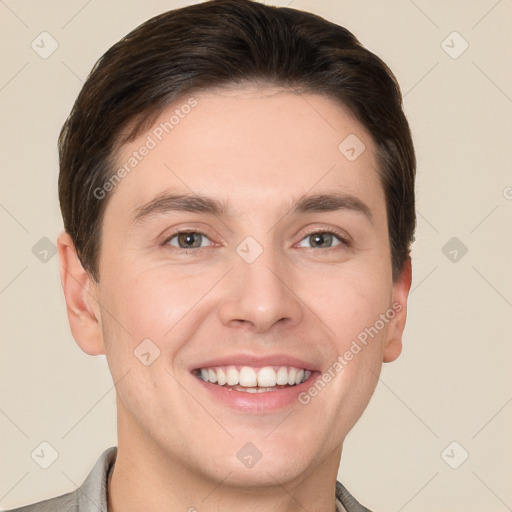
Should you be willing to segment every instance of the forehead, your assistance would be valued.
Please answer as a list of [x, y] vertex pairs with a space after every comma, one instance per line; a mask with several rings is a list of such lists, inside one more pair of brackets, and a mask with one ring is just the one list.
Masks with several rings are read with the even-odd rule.
[[[374, 144], [369, 134], [344, 106], [327, 97], [314, 94], [302, 94], [278, 88], [230, 87], [184, 96], [167, 107], [148, 131], [120, 149], [116, 157], [116, 171], [124, 168], [123, 176], [115, 185], [109, 208], [121, 208], [130, 215], [163, 191], [173, 191], [190, 194], [207, 194], [212, 197], [233, 198], [230, 202], [236, 209], [250, 204], [269, 207], [282, 204], [284, 197], [301, 197], [309, 191], [316, 193], [334, 191], [358, 196], [376, 209], [383, 200], [383, 193], [378, 176]], [[361, 154], [354, 160], [352, 148]]]

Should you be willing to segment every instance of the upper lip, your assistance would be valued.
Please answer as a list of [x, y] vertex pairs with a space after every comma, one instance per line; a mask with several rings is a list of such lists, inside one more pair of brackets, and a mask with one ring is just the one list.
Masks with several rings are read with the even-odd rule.
[[209, 368], [234, 365], [239, 366], [261, 367], [270, 366], [288, 366], [311, 371], [315, 371], [315, 367], [311, 362], [307, 362], [302, 359], [293, 356], [282, 354], [260, 356], [240, 353], [208, 360], [198, 364], [191, 366], [190, 371], [202, 368]]

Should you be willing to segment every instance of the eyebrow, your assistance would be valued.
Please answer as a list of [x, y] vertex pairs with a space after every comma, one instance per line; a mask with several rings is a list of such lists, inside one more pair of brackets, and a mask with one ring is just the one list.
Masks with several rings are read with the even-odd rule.
[[[133, 224], [138, 224], [160, 215], [172, 212], [179, 212], [184, 211], [194, 213], [202, 213], [220, 217], [235, 216], [234, 211], [229, 201], [224, 201], [202, 195], [164, 193], [157, 196], [142, 206], [134, 209]], [[362, 214], [372, 223], [372, 214], [370, 208], [362, 201], [353, 195], [340, 193], [325, 193], [299, 197], [293, 204], [287, 214], [291, 214], [315, 212], [324, 212], [346, 210]]]

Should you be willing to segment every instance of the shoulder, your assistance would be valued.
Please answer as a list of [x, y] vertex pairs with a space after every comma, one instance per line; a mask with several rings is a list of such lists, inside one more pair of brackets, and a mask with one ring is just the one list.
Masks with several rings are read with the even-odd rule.
[[117, 447], [111, 447], [104, 451], [98, 459], [87, 477], [80, 487], [71, 492], [52, 498], [18, 508], [9, 510], [4, 512], [107, 512], [107, 483], [108, 475], [115, 462], [117, 451]]
[[341, 503], [347, 512], [372, 512], [371, 510], [365, 507], [359, 503], [341, 483], [338, 480], [336, 483], [336, 497]]
[[78, 490], [59, 496], [32, 504], [15, 509], [11, 509], [5, 512], [78, 512]]

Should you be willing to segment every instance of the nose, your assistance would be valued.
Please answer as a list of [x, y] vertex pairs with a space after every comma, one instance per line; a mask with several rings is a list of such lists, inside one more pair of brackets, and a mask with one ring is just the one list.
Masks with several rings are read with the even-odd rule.
[[294, 285], [292, 273], [283, 260], [279, 266], [275, 260], [267, 255], [265, 251], [255, 262], [248, 263], [237, 256], [234, 270], [226, 277], [229, 279], [225, 297], [220, 307], [219, 313], [222, 323], [227, 327], [245, 328], [254, 333], [264, 333], [276, 325], [289, 328], [300, 324], [303, 317], [303, 304]]

